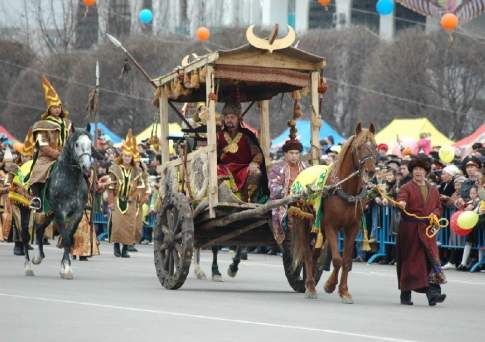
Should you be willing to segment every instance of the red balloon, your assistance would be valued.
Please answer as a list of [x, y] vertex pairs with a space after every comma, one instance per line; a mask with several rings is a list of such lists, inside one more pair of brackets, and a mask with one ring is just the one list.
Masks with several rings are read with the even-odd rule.
[[96, 4], [96, 0], [83, 0], [84, 5], [87, 7], [94, 6]]
[[459, 227], [458, 222], [457, 223], [458, 218], [463, 211], [462, 210], [458, 210], [460, 211], [456, 211], [451, 217], [450, 222], [450, 228], [456, 235], [461, 236], [465, 236], [469, 235], [472, 231], [472, 229], [463, 229]]

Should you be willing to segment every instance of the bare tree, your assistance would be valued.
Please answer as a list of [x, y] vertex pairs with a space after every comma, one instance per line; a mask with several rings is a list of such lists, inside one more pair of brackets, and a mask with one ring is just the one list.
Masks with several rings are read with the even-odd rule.
[[46, 0], [42, 1], [31, 1], [31, 9], [34, 15], [35, 22], [39, 28], [41, 38], [50, 53], [68, 52], [74, 42], [76, 29], [76, 15], [78, 3], [76, 0]]

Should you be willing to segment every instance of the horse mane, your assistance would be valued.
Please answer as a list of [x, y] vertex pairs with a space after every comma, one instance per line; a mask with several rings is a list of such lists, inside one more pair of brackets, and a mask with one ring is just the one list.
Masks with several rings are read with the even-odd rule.
[[362, 129], [362, 131], [357, 135], [352, 135], [344, 144], [341, 149], [341, 150], [338, 155], [335, 164], [335, 170], [340, 170], [341, 167], [347, 155], [347, 153], [351, 147], [354, 143], [358, 146], [362, 145], [363, 144], [367, 141], [367, 138], [371, 138], [371, 139], [375, 144], [375, 139], [373, 138], [373, 134], [368, 130], [370, 129]]

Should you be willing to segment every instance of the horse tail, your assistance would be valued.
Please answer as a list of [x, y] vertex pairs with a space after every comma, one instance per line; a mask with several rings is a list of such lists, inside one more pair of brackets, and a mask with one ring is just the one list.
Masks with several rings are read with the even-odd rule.
[[309, 241], [310, 235], [310, 231], [307, 222], [304, 218], [299, 215], [293, 213], [293, 216], [289, 211], [288, 215], [293, 217], [290, 218], [292, 221], [290, 232], [291, 250], [292, 260], [293, 262], [292, 267], [294, 271], [302, 262], [306, 253], [310, 247]]

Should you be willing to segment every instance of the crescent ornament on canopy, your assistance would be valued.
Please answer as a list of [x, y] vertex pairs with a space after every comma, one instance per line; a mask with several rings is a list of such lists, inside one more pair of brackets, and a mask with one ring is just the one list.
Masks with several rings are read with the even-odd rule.
[[246, 38], [250, 45], [258, 49], [267, 50], [271, 53], [276, 50], [284, 49], [289, 47], [295, 42], [296, 36], [294, 29], [290, 26], [288, 26], [288, 34], [284, 37], [279, 39], [275, 39], [272, 45], [267, 39], [261, 38], [255, 35], [254, 30], [254, 24], [248, 27], [246, 34]]

